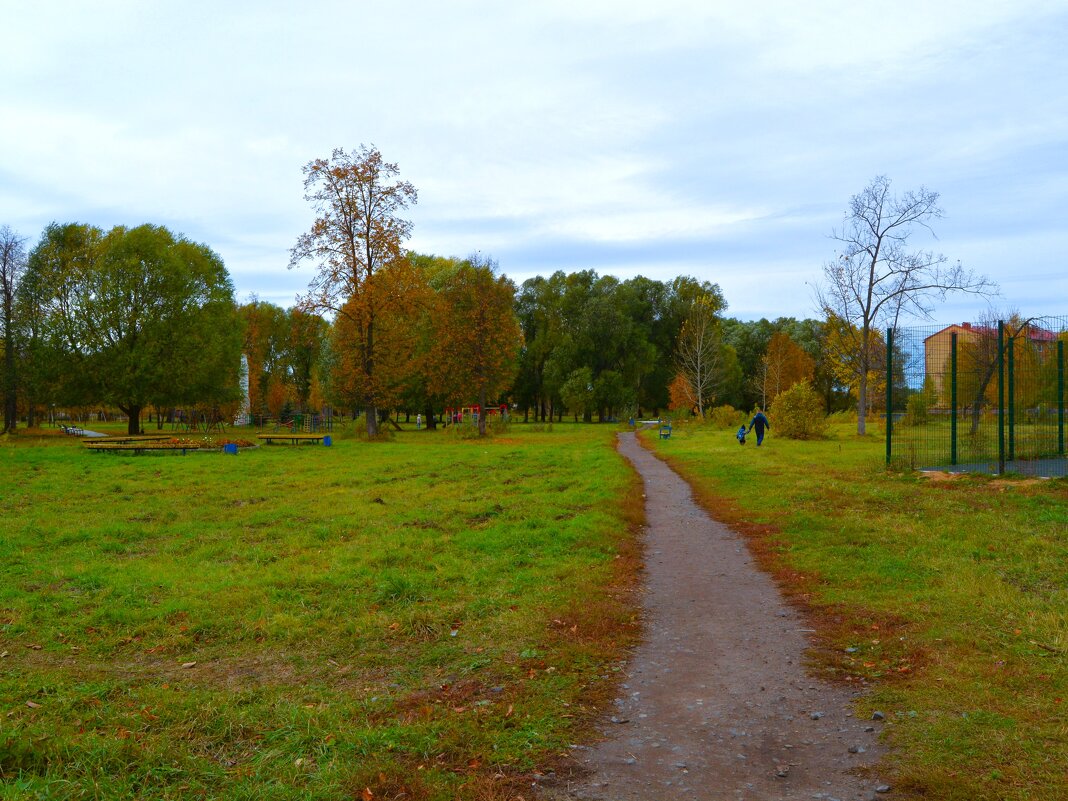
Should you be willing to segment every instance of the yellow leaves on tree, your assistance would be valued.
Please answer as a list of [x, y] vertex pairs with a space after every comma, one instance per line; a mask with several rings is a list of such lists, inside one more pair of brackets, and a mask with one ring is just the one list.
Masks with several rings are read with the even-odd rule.
[[[419, 330], [431, 300], [431, 293], [422, 272], [415, 270], [406, 259], [400, 259], [383, 268], [366, 283], [359, 294], [351, 297], [338, 313], [331, 334], [333, 347], [338, 359], [332, 371], [333, 395], [347, 404], [360, 407], [368, 397], [374, 398], [376, 407], [387, 408], [398, 402], [404, 381], [418, 361], [417, 349]], [[375, 342], [372, 349], [368, 344], [367, 332], [373, 332]], [[375, 295], [373, 302], [367, 295]]]

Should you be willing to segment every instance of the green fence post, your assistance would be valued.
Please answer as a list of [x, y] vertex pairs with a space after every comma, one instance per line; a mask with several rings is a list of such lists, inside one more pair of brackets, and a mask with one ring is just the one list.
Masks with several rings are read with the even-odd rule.
[[886, 392], [886, 464], [890, 466], [892, 451], [892, 432], [893, 426], [892, 413], [893, 353], [893, 328], [888, 328], [886, 341], [887, 353]]
[[951, 464], [956, 466], [958, 458], [958, 424], [957, 409], [958, 405], [957, 388], [958, 354], [958, 333], [951, 333], [951, 340]]
[[1004, 361], [1004, 322], [999, 320], [998, 326], [997, 363], [998, 425], [998, 473], [1002, 475], [1005, 471], [1005, 399], [1004, 382], [1005, 378]]
[[1011, 463], [1015, 459], [1015, 415], [1014, 348], [1015, 336], [1011, 336], [1007, 343], [1007, 394], [1008, 416], [1008, 459]]
[[1064, 366], [1064, 339], [1059, 339], [1057, 343], [1057, 396], [1058, 418], [1058, 451], [1061, 456], [1065, 456], [1064, 417], [1065, 419]]

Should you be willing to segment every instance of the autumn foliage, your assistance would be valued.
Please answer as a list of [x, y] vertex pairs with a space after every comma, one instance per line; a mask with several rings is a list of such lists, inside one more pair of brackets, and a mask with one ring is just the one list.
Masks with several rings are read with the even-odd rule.
[[[452, 404], [464, 404], [476, 400], [483, 409], [496, 402], [500, 393], [507, 389], [515, 375], [522, 335], [513, 307], [516, 286], [506, 277], [495, 275], [495, 264], [474, 259], [463, 263], [445, 282], [432, 306], [431, 312], [435, 342], [427, 368], [432, 383]], [[479, 418], [479, 433], [485, 433], [485, 414]]]

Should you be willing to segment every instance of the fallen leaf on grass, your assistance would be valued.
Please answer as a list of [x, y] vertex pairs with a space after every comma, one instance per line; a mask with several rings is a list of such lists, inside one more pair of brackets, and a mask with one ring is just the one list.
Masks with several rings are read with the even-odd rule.
[[28, 700], [25, 705], [32, 709], [36, 709], [41, 708], [41, 705], [33, 701]]
[[26, 648], [33, 650], [42, 650], [42, 646], [39, 644], [28, 644], [27, 643]]
[[372, 801], [374, 795], [369, 787], [365, 787], [360, 796], [363, 801]]
[[185, 662], [180, 666], [184, 669], [189, 669], [195, 667], [198, 663], [195, 661], [191, 661], [189, 662]]

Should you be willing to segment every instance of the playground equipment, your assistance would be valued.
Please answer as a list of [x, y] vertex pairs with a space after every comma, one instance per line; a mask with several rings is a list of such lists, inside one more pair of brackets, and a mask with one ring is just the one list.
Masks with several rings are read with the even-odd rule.
[[[477, 423], [482, 412], [481, 405], [475, 404], [457, 408], [447, 407], [444, 411], [442, 419], [446, 425], [470, 422]], [[488, 406], [485, 411], [487, 421], [494, 417], [506, 418], [508, 409], [507, 403], [496, 406]]]

